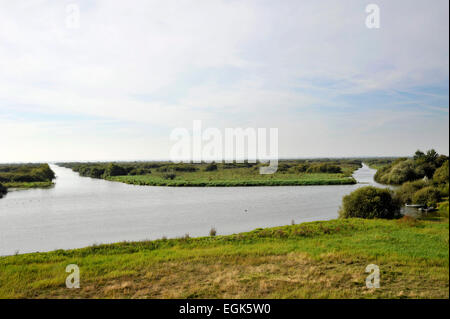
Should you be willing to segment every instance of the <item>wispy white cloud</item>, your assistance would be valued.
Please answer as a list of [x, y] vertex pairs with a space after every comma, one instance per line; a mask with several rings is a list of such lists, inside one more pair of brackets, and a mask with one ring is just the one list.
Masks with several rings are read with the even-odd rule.
[[[432, 3], [424, 1], [377, 1], [381, 10], [381, 29], [367, 29], [365, 25], [365, 1], [222, 1], [218, 0], [136, 1], [128, 2], [107, 0], [58, 2], [36, 1], [0, 1], [0, 120], [0, 133], [12, 142], [2, 149], [0, 160], [19, 160], [23, 157], [39, 159], [51, 154], [58, 158], [103, 157], [129, 158], [135, 156], [152, 158], [167, 156], [170, 145], [167, 141], [170, 129], [179, 126], [190, 126], [193, 119], [202, 119], [210, 126], [220, 127], [250, 125], [279, 127], [283, 140], [280, 155], [298, 155], [296, 139], [301, 136], [305, 139], [300, 151], [312, 156], [320, 145], [328, 155], [354, 154], [360, 145], [338, 146], [333, 136], [352, 139], [355, 131], [342, 134], [342, 124], [355, 128], [354, 120], [365, 124], [368, 118], [381, 131], [393, 123], [402, 123], [407, 116], [412, 123], [429, 116], [428, 145], [448, 154], [448, 137], [442, 136], [442, 132], [448, 131], [448, 90], [443, 89], [448, 83], [448, 1], [437, 0]], [[121, 137], [116, 134], [119, 127], [107, 126], [100, 140], [97, 127], [81, 121], [49, 120], [53, 114], [109, 119], [121, 124]], [[67, 3], [79, 4], [80, 11], [80, 29], [65, 28]], [[417, 94], [417, 100], [410, 99], [399, 104], [399, 96], [392, 94], [381, 103], [374, 103], [377, 94], [399, 91]], [[3, 114], [36, 113], [49, 117], [48, 122], [29, 119], [19, 122]], [[82, 141], [74, 136], [57, 134], [62, 125], [86, 137]], [[372, 132], [373, 137], [391, 144], [393, 132]], [[76, 155], [62, 147], [53, 153], [52, 146], [65, 143], [78, 150]], [[403, 142], [397, 142], [397, 153], [408, 153], [410, 147]], [[411, 132], [411, 141], [424, 138], [419, 129]], [[380, 143], [374, 153], [383, 154], [391, 150]], [[28, 153], [18, 150], [14, 143], [29, 144]], [[162, 129], [157, 132], [144, 130], [145, 125]], [[395, 117], [388, 107], [401, 107]], [[423, 90], [430, 87], [439, 87], [438, 93]], [[364, 104], [354, 98], [359, 96], [368, 97]], [[132, 148], [139, 135], [143, 142]], [[306, 142], [308, 136], [314, 136], [314, 142]], [[123, 131], [136, 132], [131, 138]], [[443, 110], [447, 123], [441, 122]]]

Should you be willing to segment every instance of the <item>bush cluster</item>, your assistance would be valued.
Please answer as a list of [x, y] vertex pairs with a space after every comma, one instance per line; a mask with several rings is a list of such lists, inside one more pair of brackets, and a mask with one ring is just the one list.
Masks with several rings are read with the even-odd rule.
[[431, 207], [436, 207], [438, 203], [441, 199], [441, 193], [438, 188], [431, 186], [427, 186], [415, 192], [412, 198], [412, 202], [415, 204], [420, 204], [425, 205]]
[[0, 172], [0, 183], [17, 182], [39, 182], [52, 181], [55, 177], [54, 172], [50, 168], [48, 164], [22, 164], [18, 165], [16, 164], [14, 165], [2, 165]]
[[[392, 162], [391, 164], [379, 169], [375, 175], [375, 180], [380, 183], [384, 184], [399, 185], [409, 181], [417, 180], [423, 178], [432, 179], [435, 172], [439, 172], [438, 175], [442, 180], [446, 179], [448, 182], [448, 157], [444, 155], [440, 155], [433, 149], [423, 153], [422, 151], [418, 150], [412, 158], [400, 158]], [[439, 170], [447, 161], [447, 170], [443, 169]]]
[[7, 188], [5, 187], [0, 183], [0, 198], [4, 197], [2, 196], [5, 195], [7, 192]]
[[402, 204], [419, 204], [435, 208], [437, 207], [441, 216], [448, 216], [449, 174], [449, 169], [448, 158], [442, 155], [438, 155], [434, 150], [430, 150], [426, 154], [420, 151], [416, 152], [413, 158], [402, 158], [392, 161], [391, 164], [379, 169], [375, 177], [378, 182], [401, 185], [393, 192], [386, 189], [377, 188], [370, 186], [361, 188], [344, 197], [342, 207], [339, 213], [341, 217], [346, 218], [350, 217], [371, 218], [394, 218], [399, 215], [400, 208]]
[[342, 206], [339, 212], [339, 216], [342, 218], [364, 218], [368, 219], [379, 218], [383, 218], [390, 219], [398, 217], [400, 213], [400, 203], [395, 198], [390, 190], [378, 188], [371, 186], [367, 186], [358, 189], [343, 198]]
[[217, 171], [218, 167], [217, 164], [213, 163], [208, 164], [205, 168], [205, 171]]

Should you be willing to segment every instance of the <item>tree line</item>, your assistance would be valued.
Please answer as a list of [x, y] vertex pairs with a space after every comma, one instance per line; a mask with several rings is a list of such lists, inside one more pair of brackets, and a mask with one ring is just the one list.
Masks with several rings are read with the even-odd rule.
[[21, 182], [40, 182], [51, 181], [55, 178], [55, 174], [50, 168], [48, 164], [0, 164], [0, 183]]
[[371, 186], [360, 188], [343, 198], [343, 203], [339, 213], [341, 217], [346, 218], [350, 217], [371, 218], [395, 218], [400, 216], [400, 209], [403, 204], [418, 204], [435, 208], [442, 204], [446, 205], [446, 211], [442, 212], [443, 216], [448, 218], [449, 176], [449, 160], [448, 156], [438, 154], [435, 150], [431, 149], [425, 153], [418, 149], [412, 158], [401, 158], [394, 160], [389, 164], [379, 169], [375, 175], [375, 180], [380, 183], [395, 185], [400, 185], [394, 190], [384, 189]]
[[432, 179], [436, 170], [444, 164], [448, 160], [448, 156], [439, 155], [433, 148], [425, 153], [419, 150], [414, 155], [412, 158], [398, 158], [390, 164], [383, 167], [378, 170], [374, 177], [376, 181], [383, 184], [400, 185], [406, 182], [420, 179], [425, 177], [428, 179]]
[[55, 178], [55, 174], [50, 168], [48, 164], [0, 164], [0, 199], [7, 193], [7, 189], [8, 183], [12, 183], [16, 184], [18, 183], [43, 182], [51, 182]]
[[[211, 172], [219, 170], [240, 169], [247, 169], [259, 172], [259, 167], [266, 164], [258, 162], [252, 163], [246, 161], [242, 163], [231, 162], [233, 163], [185, 163], [157, 162], [101, 162], [81, 163], [77, 162], [61, 163], [57, 164], [66, 168], [70, 168], [81, 176], [96, 178], [104, 178], [116, 176], [133, 175], [148, 175], [155, 171], [165, 173], [172, 176], [178, 172], [198, 172], [200, 171]], [[343, 173], [342, 165], [350, 166], [354, 169], [361, 167], [361, 160], [347, 159], [335, 160], [321, 159], [313, 160], [283, 160], [279, 162], [277, 173], [292, 173], [296, 174], [309, 173], [327, 173], [336, 174]]]

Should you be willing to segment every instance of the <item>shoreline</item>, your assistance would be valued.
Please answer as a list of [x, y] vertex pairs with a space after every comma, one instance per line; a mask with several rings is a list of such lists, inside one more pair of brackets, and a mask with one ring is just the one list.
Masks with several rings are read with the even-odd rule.
[[[236, 187], [226, 187], [222, 184], [215, 184], [215, 187], [201, 188], [197, 184], [185, 187], [164, 186], [157, 191], [124, 183], [111, 183], [106, 179], [84, 178], [70, 168], [52, 166], [57, 176], [55, 187], [41, 193], [31, 192], [28, 198], [25, 192], [16, 192], [16, 196], [26, 199], [26, 205], [17, 209], [18, 215], [25, 219], [21, 224], [19, 217], [13, 220], [24, 229], [32, 229], [38, 225], [44, 230], [52, 231], [51, 224], [58, 230], [41, 239], [31, 232], [23, 232], [23, 237], [5, 230], [5, 247], [1, 249], [4, 254], [14, 254], [17, 250], [21, 253], [59, 249], [79, 248], [94, 243], [108, 243], [127, 240], [155, 239], [164, 236], [171, 238], [182, 235], [187, 232], [195, 236], [207, 235], [210, 226], [220, 226], [223, 233], [229, 234], [244, 231], [249, 231], [257, 227], [270, 227], [289, 224], [293, 220], [298, 222], [316, 220], [326, 220], [337, 217], [338, 202], [341, 196], [334, 196], [335, 192], [344, 195], [356, 186], [354, 180], [348, 177], [344, 185], [333, 185], [304, 182], [306, 189], [290, 185], [299, 183], [295, 181], [283, 181], [288, 189], [265, 183], [259, 183], [255, 186], [236, 183]], [[101, 219], [111, 217], [115, 226], [119, 231], [115, 234], [110, 234], [102, 229], [98, 230], [88, 225], [92, 235], [85, 240], [83, 236], [74, 236], [79, 239], [66, 239], [63, 232], [57, 231], [65, 227], [70, 228], [69, 222], [62, 218], [53, 221], [46, 213], [45, 205], [51, 204], [51, 214], [61, 215], [57, 210], [61, 210], [69, 221], [68, 211], [72, 211], [65, 196], [72, 192], [72, 185], [77, 185], [73, 197], [87, 199], [86, 203], [76, 207], [86, 219], [93, 215], [86, 213], [93, 207], [105, 207], [111, 214], [98, 212], [94, 212], [94, 216], [103, 216], [95, 223], [101, 228]], [[174, 209], [179, 209], [171, 196], [172, 192], [180, 193], [180, 202], [191, 212], [191, 218], [185, 213], [186, 222], [170, 225], [164, 216], [171, 216], [176, 219], [178, 215]], [[192, 196], [203, 201], [208, 201], [202, 194], [211, 194], [212, 203], [218, 203], [217, 210], [213, 212], [192, 202]], [[39, 209], [39, 220], [30, 224], [27, 212], [35, 209], [32, 199], [37, 196], [39, 200], [35, 203]], [[129, 213], [131, 220], [140, 221], [136, 226], [130, 224], [123, 226], [118, 220]], [[324, 201], [333, 208], [321, 209], [321, 186], [329, 186], [323, 188], [323, 192], [330, 193]], [[83, 221], [78, 219], [74, 231], [81, 235], [84, 231]], [[85, 196], [88, 188], [93, 195], [98, 188], [101, 197]], [[191, 221], [192, 218], [200, 220], [207, 219], [206, 226]], [[281, 211], [274, 216], [274, 212], [288, 202], [288, 209]], [[265, 189], [269, 189], [279, 195], [265, 194]], [[155, 198], [160, 198], [167, 206], [161, 206]], [[231, 206], [223, 201], [227, 199], [235, 200]], [[261, 202], [273, 197], [273, 200], [262, 206]], [[153, 226], [155, 219], [157, 223], [165, 223], [160, 227]], [[6, 207], [14, 202], [1, 202]], [[143, 228], [141, 223], [149, 223], [149, 227]], [[241, 195], [243, 191], [249, 192], [248, 196]], [[197, 194], [194, 188], [204, 191]], [[255, 205], [251, 204], [252, 198], [257, 201]], [[245, 214], [244, 209], [249, 209], [251, 213]], [[274, 209], [267, 208], [275, 203]], [[128, 205], [126, 198], [133, 202]], [[296, 200], [304, 201], [295, 205]], [[110, 188], [115, 195], [111, 196]], [[311, 211], [310, 207], [314, 207], [315, 211]], [[240, 223], [234, 223], [237, 218]], [[115, 203], [110, 207], [108, 203]], [[216, 216], [217, 211], [222, 212]], [[53, 240], [57, 245], [52, 244]], [[159, 191], [164, 193], [159, 195]]]
[[14, 182], [4, 183], [3, 185], [8, 188], [8, 191], [25, 190], [30, 189], [45, 188], [43, 189], [50, 188], [54, 186], [55, 186], [55, 182], [51, 181], [53, 182]]
[[147, 180], [137, 179], [133, 177], [123, 176], [127, 178], [119, 177], [112, 177], [104, 178], [104, 180], [115, 182], [119, 182], [132, 185], [145, 186], [156, 186], [179, 187], [238, 187], [277, 186], [304, 186], [349, 185], [353, 185], [358, 183], [353, 177], [325, 180], [260, 180], [262, 181], [254, 180], [235, 181], [231, 180], [205, 181], [192, 181], [182, 180], [178, 181], [174, 180], [169, 181], [157, 180]]
[[274, 186], [300, 186], [323, 185], [350, 185], [357, 184], [357, 180], [353, 177], [353, 173], [362, 167], [362, 164], [342, 160], [335, 162], [330, 161], [305, 163], [293, 161], [280, 162], [278, 171], [273, 174], [265, 175], [258, 174], [258, 166], [248, 166], [244, 167], [238, 166], [227, 167], [225, 163], [215, 164], [215, 169], [208, 169], [208, 164], [204, 163], [196, 164], [176, 164], [168, 162], [154, 163], [116, 163], [112, 162], [98, 163], [56, 163], [57, 166], [70, 169], [81, 177], [88, 177], [134, 185], [149, 186], [190, 187], [219, 187]]

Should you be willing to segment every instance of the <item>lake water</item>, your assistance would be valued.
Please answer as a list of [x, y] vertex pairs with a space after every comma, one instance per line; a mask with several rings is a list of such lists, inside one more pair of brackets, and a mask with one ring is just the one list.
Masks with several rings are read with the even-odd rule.
[[259, 227], [287, 225], [293, 220], [297, 223], [310, 221], [335, 219], [343, 196], [366, 184], [374, 185], [373, 176], [376, 171], [365, 166], [353, 173], [359, 185], [329, 186], [229, 187], [164, 187], [138, 186], [78, 176], [69, 169], [51, 165], [57, 176], [54, 188], [11, 191], [0, 201], [0, 255], [85, 247], [94, 244], [150, 239], [178, 237], [187, 233], [191, 236], [207, 236], [211, 227], [215, 227], [219, 235], [249, 231]]

